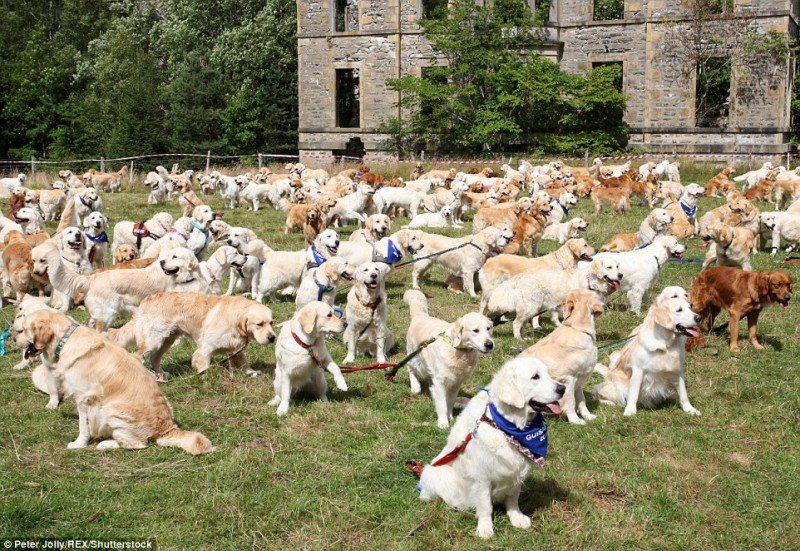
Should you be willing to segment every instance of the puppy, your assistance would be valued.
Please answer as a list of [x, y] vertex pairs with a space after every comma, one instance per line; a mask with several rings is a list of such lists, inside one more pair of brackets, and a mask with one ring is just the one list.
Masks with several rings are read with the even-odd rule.
[[682, 410], [691, 415], [701, 415], [689, 401], [683, 368], [685, 358], [686, 338], [700, 336], [697, 326], [701, 319], [684, 298], [671, 298], [656, 301], [651, 307], [642, 324], [633, 331], [633, 338], [622, 350], [612, 353], [608, 369], [599, 364], [595, 367], [606, 379], [593, 389], [594, 396], [603, 403], [625, 406], [624, 416], [636, 415], [638, 405], [649, 408], [656, 407], [665, 401], [677, 399]]
[[469, 313], [450, 323], [429, 315], [427, 301], [422, 291], [408, 290], [404, 293], [403, 300], [409, 306], [411, 320], [408, 328], [406, 342], [407, 353], [412, 353], [430, 339], [435, 338], [433, 342], [427, 345], [409, 364], [409, 377], [412, 394], [419, 394], [421, 390], [420, 379], [430, 381], [430, 390], [437, 416], [437, 426], [442, 429], [449, 427], [456, 398], [461, 387], [474, 371], [477, 365], [479, 353], [489, 353], [495, 348], [491, 333], [494, 325], [488, 318], [477, 313]]
[[566, 391], [559, 404], [570, 423], [581, 425], [596, 418], [588, 409], [583, 389], [594, 370], [597, 358], [595, 318], [604, 312], [604, 303], [594, 292], [586, 290], [576, 290], [567, 295], [563, 306], [564, 322], [551, 333], [521, 353], [519, 357], [530, 357], [538, 359], [547, 365], [549, 375], [555, 380], [565, 385]]
[[394, 337], [387, 325], [387, 301], [384, 278], [391, 268], [387, 263], [367, 262], [357, 267], [354, 278], [355, 283], [348, 294], [345, 312], [348, 326], [344, 334], [344, 340], [347, 346], [347, 354], [342, 363], [352, 363], [357, 354], [369, 354], [374, 356], [379, 363], [386, 362], [386, 353], [394, 346]]
[[345, 259], [338, 257], [332, 257], [320, 266], [306, 271], [298, 288], [295, 299], [296, 310], [313, 301], [321, 301], [333, 307], [336, 293], [336, 285], [340, 278], [351, 282], [354, 278], [357, 267], [348, 263]]
[[138, 359], [92, 330], [81, 326], [69, 318], [57, 312], [37, 311], [25, 317], [23, 332], [17, 342], [25, 347], [24, 357], [31, 358], [40, 354], [63, 375], [65, 391], [75, 398], [79, 419], [79, 436], [66, 447], [72, 449], [85, 448], [92, 439], [101, 439], [96, 448], [103, 450], [122, 448], [129, 449], [143, 449], [152, 440], [159, 445], [180, 447], [192, 455], [208, 453], [214, 450], [208, 439], [200, 433], [184, 431], [178, 428], [174, 421], [171, 407], [159, 390], [155, 380]]
[[474, 510], [478, 519], [477, 536], [488, 539], [494, 535], [492, 519], [493, 503], [502, 503], [513, 527], [528, 530], [532, 521], [521, 512], [518, 505], [521, 488], [533, 464], [542, 464], [547, 453], [547, 427], [540, 413], [546, 411], [561, 413], [557, 402], [563, 395], [566, 387], [550, 378], [546, 365], [534, 358], [516, 358], [505, 363], [492, 380], [488, 387], [473, 397], [457, 419], [440, 454], [422, 470], [419, 484], [420, 500], [430, 501], [440, 498], [452, 508]]
[[757, 322], [762, 309], [772, 303], [779, 303], [783, 309], [787, 308], [792, 295], [793, 277], [785, 271], [761, 271], [749, 272], [729, 267], [715, 267], [701, 273], [692, 285], [690, 296], [692, 309], [700, 315], [702, 330], [706, 332], [712, 330], [715, 317], [724, 309], [729, 315], [730, 351], [738, 352], [738, 327], [741, 317], [747, 317], [749, 338], [754, 348], [758, 350], [764, 349], [757, 339]]
[[314, 301], [297, 310], [292, 318], [283, 325], [277, 341], [275, 353], [276, 363], [274, 384], [275, 396], [268, 404], [277, 407], [277, 415], [282, 416], [288, 412], [290, 397], [298, 391], [305, 391], [322, 400], [327, 401], [327, 383], [321, 369], [329, 370], [339, 390], [346, 391], [347, 385], [338, 366], [332, 359], [325, 345], [326, 335], [343, 333], [348, 324], [336, 315], [330, 306], [321, 302]]
[[131, 261], [137, 258], [138, 254], [138, 250], [134, 245], [128, 244], [124, 244], [117, 247], [114, 251], [113, 256], [115, 264], [125, 262]]
[[216, 354], [226, 355], [232, 367], [243, 367], [250, 376], [261, 374], [249, 368], [244, 352], [251, 338], [262, 346], [275, 341], [271, 310], [267, 307], [242, 297], [217, 297], [188, 292], [162, 292], [150, 296], [142, 301], [130, 321], [121, 328], [109, 331], [109, 339], [121, 346], [126, 347], [136, 344], [138, 357], [150, 362], [159, 382], [164, 380], [164, 373], [161, 367], [161, 359], [178, 338], [190, 337], [198, 346], [192, 357], [191, 365], [199, 374], [209, 369], [212, 356]]

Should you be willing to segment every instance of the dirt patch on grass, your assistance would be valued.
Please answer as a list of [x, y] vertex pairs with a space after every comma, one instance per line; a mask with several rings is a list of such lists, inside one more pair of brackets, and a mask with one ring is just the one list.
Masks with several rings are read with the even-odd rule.
[[597, 509], [604, 513], [611, 513], [619, 511], [627, 507], [630, 502], [629, 498], [620, 490], [615, 487], [610, 489], [599, 490], [592, 492], [592, 499], [594, 504]]
[[746, 467], [751, 467], [753, 460], [751, 457], [735, 452], [728, 455], [729, 460], [741, 466]]

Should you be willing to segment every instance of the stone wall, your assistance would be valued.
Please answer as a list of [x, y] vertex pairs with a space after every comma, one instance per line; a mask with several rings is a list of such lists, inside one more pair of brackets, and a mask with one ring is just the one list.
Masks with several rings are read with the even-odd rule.
[[[777, 153], [784, 151], [790, 116], [787, 99], [791, 88], [787, 68], [790, 61], [764, 68], [733, 67], [729, 125], [725, 130], [695, 128], [695, 76], [693, 68], [682, 66], [668, 56], [668, 42], [677, 38], [687, 12], [680, 0], [625, 0], [625, 20], [601, 22], [592, 20], [592, 0], [552, 0], [546, 56], [556, 58], [567, 72], [586, 73], [596, 62], [623, 61], [623, 87], [629, 98], [624, 120], [632, 127], [631, 146], [661, 152], [731, 151]], [[359, 0], [359, 31], [332, 34], [332, 0], [298, 0], [299, 97], [300, 101], [300, 154], [330, 156], [332, 150], [344, 149], [348, 140], [356, 136], [362, 140], [369, 152], [382, 156], [389, 136], [379, 133], [380, 123], [398, 114], [398, 94], [386, 87], [386, 79], [408, 74], [419, 75], [423, 67], [441, 63], [417, 25], [421, 0]], [[789, 0], [736, 0], [736, 10], [746, 15], [742, 23], [760, 31], [773, 30], [790, 35], [796, 31], [797, 2]], [[357, 68], [360, 72], [361, 125], [360, 129], [335, 129], [335, 69]]]

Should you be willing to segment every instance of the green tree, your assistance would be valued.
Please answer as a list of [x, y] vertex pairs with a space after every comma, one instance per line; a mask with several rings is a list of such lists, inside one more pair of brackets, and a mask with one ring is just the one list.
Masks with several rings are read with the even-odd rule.
[[422, 147], [439, 152], [500, 151], [525, 147], [543, 148], [564, 153], [582, 152], [588, 146], [599, 152], [617, 150], [624, 147], [627, 134], [622, 118], [626, 99], [616, 84], [619, 69], [614, 67], [599, 68], [585, 76], [563, 73], [556, 64], [536, 54], [535, 49], [541, 42], [541, 33], [534, 20], [534, 15], [521, 0], [499, 0], [487, 8], [469, 0], [454, 0], [450, 5], [448, 17], [422, 22], [425, 35], [445, 62], [446, 66], [429, 68], [421, 77], [408, 76], [390, 80], [388, 85], [401, 92], [401, 104], [408, 116], [387, 121], [386, 129], [392, 133], [394, 145], [403, 153]]

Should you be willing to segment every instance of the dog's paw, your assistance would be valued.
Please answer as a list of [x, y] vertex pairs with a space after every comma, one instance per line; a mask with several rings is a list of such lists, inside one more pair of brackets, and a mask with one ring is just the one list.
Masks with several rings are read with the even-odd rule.
[[635, 408], [626, 408], [624, 411], [623, 415], [627, 417], [630, 417], [635, 415], [637, 411]]
[[262, 375], [262, 371], [249, 369], [246, 372], [247, 375], [252, 378], [258, 377]]
[[336, 388], [340, 390], [341, 391], [347, 391], [348, 389], [347, 383], [343, 380], [339, 380], [341, 381], [335, 381], [336, 384]]
[[268, 403], [269, 406], [277, 406], [280, 402], [280, 397], [278, 396], [276, 396], [272, 398], [274, 399], [269, 400]]
[[525, 515], [518, 511], [510, 512], [509, 511], [508, 516], [509, 520], [512, 526], [516, 528], [525, 530], [529, 529], [531, 525], [531, 521], [529, 517]]
[[46, 404], [45, 409], [52, 410], [58, 409], [57, 408], [60, 402], [57, 400], [51, 400]]
[[67, 444], [67, 449], [77, 449], [84, 448], [88, 445], [87, 444], [81, 440], [78, 439]]
[[701, 412], [691, 406], [686, 407], [688, 408], [684, 408], [684, 411], [689, 414], [693, 416], [701, 416]]
[[597, 417], [596, 415], [589, 413], [584, 413], [582, 416], [585, 421], [592, 421], [596, 419]]
[[348, 364], [353, 362], [354, 360], [354, 356], [349, 354], [343, 359], [342, 364]]
[[287, 404], [282, 404], [277, 408], [276, 413], [279, 416], [283, 416], [287, 414], [289, 409], [289, 405]]
[[437, 427], [440, 429], [448, 429], [449, 427], [449, 421], [447, 420], [439, 420], [437, 423]]
[[588, 423], [583, 419], [582, 419], [576, 415], [575, 417], [571, 418], [568, 419], [571, 424], [581, 425], [585, 425]]
[[482, 525], [480, 522], [476, 530], [476, 535], [483, 539], [488, 539], [493, 537], [494, 533], [492, 524], [490, 522]]

